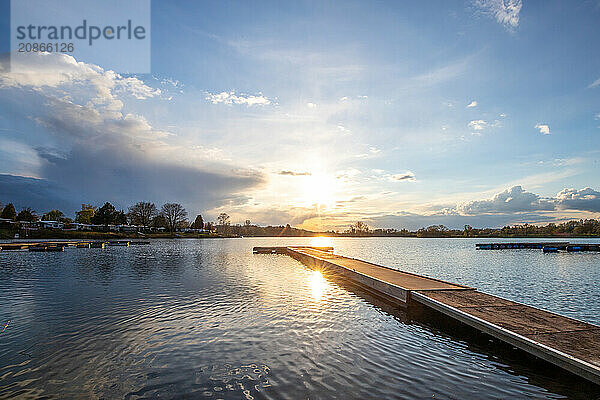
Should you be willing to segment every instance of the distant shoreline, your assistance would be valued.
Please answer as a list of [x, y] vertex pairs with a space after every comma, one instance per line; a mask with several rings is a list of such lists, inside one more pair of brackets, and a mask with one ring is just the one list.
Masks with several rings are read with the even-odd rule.
[[[213, 239], [236, 238], [303, 238], [320, 237], [343, 238], [390, 238], [399, 237], [420, 239], [423, 238], [434, 238], [451, 239], [460, 238], [483, 239], [569, 239], [600, 238], [600, 235], [493, 235], [472, 235], [468, 236], [460, 235], [436, 236], [398, 235], [375, 235], [363, 234], [359, 235], [343, 234], [333, 234], [330, 232], [316, 232], [304, 235], [229, 235], [217, 233], [193, 233], [179, 232], [172, 235], [169, 233], [151, 233], [145, 234], [118, 232], [97, 232], [63, 231], [39, 230], [32, 234], [26, 235], [20, 234], [18, 240], [35, 239], [93, 239], [97, 240], [132, 239]], [[0, 230], [0, 240], [14, 240], [14, 232], [2, 230]]]

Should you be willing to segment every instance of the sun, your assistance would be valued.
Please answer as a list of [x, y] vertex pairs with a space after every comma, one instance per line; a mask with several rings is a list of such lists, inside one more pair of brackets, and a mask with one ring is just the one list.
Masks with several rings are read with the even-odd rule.
[[305, 178], [304, 180], [301, 197], [304, 203], [311, 205], [317, 204], [322, 207], [332, 208], [335, 204], [335, 194], [337, 183], [335, 177], [324, 173], [315, 173]]

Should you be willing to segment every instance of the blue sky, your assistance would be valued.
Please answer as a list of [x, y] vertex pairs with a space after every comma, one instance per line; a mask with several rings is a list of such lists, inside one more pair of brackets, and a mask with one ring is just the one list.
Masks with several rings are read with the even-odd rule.
[[[340, 229], [359, 219], [375, 227], [416, 228], [432, 224], [488, 226], [600, 216], [600, 138], [600, 51], [594, 41], [599, 35], [600, 5], [597, 1], [468, 1], [388, 2], [152, 2], [152, 74], [120, 75], [56, 55], [38, 56], [39, 75], [0, 72], [0, 186], [0, 200], [45, 211], [57, 204], [70, 214], [83, 201], [100, 204], [108, 200], [125, 209], [137, 200], [181, 201], [191, 214], [202, 213], [211, 218], [223, 211], [231, 215], [234, 222], [285, 223], [315, 229]], [[6, 12], [0, 32], [9, 32]], [[49, 74], [48, 65], [61, 66]], [[28, 197], [35, 186], [37, 195]]]

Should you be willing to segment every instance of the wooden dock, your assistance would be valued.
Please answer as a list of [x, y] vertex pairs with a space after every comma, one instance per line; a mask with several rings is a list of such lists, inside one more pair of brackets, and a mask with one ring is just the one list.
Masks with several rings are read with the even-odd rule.
[[496, 242], [494, 243], [478, 243], [475, 245], [477, 250], [495, 250], [518, 249], [541, 249], [545, 252], [556, 252], [560, 251], [575, 252], [595, 251], [596, 252], [600, 251], [600, 244], [590, 243], [551, 242]]
[[555, 246], [561, 249], [565, 249], [571, 243], [567, 242], [496, 242], [494, 243], [478, 243], [475, 245], [477, 250], [493, 250], [516, 249], [542, 249], [546, 246]]
[[8, 251], [25, 250], [41, 252], [52, 251], [64, 251], [64, 247], [91, 248], [105, 248], [105, 246], [119, 246], [142, 245], [150, 244], [150, 241], [141, 241], [119, 240], [108, 241], [104, 240], [66, 240], [64, 241], [41, 241], [19, 242], [10, 242], [0, 243], [0, 251]]
[[14, 242], [0, 243], [0, 250], [4, 251], [11, 250], [31, 250], [35, 248], [42, 247], [61, 247], [64, 251], [64, 247], [76, 247], [81, 244], [86, 243], [90, 243], [90, 241], [83, 241], [80, 240], [76, 241], [45, 241], [33, 242], [35, 241], [27, 242]]
[[322, 270], [341, 278], [349, 280], [391, 302], [406, 307], [418, 304], [427, 307], [494, 337], [533, 355], [595, 383], [600, 385], [600, 327], [581, 321], [477, 291], [476, 289], [382, 266], [360, 260], [333, 254], [332, 250], [325, 250], [312, 247], [256, 247], [253, 252], [265, 254], [287, 254], [310, 267]]

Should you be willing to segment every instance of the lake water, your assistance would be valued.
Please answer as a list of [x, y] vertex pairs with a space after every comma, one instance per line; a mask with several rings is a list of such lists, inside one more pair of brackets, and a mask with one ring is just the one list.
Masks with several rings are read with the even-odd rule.
[[[252, 238], [248, 239], [156, 240], [151, 245], [100, 249], [67, 248], [64, 253], [0, 252], [0, 329], [10, 320], [0, 339], [0, 398], [105, 398], [310, 399], [460, 399], [557, 398], [600, 399], [600, 388], [533, 361], [490, 340], [462, 334], [387, 306], [358, 289], [322, 277], [288, 256], [252, 255], [252, 246], [310, 244], [312, 239], [284, 238]], [[600, 325], [600, 253], [544, 254], [539, 250], [476, 251], [475, 244], [483, 239], [335, 238], [333, 244], [337, 253], [475, 287], [483, 291]]]

